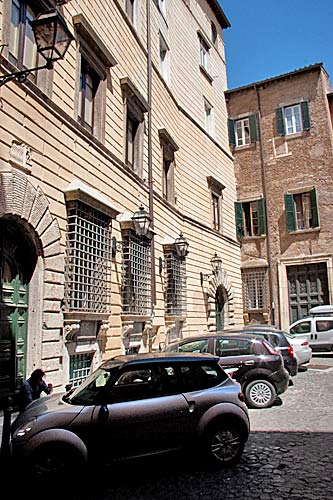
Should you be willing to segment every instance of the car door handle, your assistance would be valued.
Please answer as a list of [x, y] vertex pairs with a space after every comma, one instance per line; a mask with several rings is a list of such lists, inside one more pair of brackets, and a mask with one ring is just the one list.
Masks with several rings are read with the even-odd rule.
[[250, 361], [246, 361], [243, 363], [245, 366], [249, 366], [254, 365], [254, 360], [248, 360]]
[[194, 412], [195, 408], [195, 403], [194, 401], [190, 401], [188, 404], [189, 408], [189, 412], [192, 413]]
[[109, 411], [107, 405], [102, 405], [99, 411], [98, 416], [100, 420], [107, 420], [109, 415]]

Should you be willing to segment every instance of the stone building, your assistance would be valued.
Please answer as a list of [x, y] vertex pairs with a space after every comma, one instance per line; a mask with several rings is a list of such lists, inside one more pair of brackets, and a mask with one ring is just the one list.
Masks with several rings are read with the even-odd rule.
[[[70, 381], [76, 384], [105, 358], [115, 354], [156, 349], [160, 343], [201, 331], [243, 324], [240, 265], [240, 246], [236, 237], [234, 213], [236, 194], [233, 161], [228, 144], [227, 115], [225, 99], [226, 73], [223, 32], [230, 25], [217, 0], [186, 1], [182, 0], [108, 0], [101, 2], [88, 0], [1, 0], [1, 73], [5, 75], [26, 67], [33, 68], [40, 64], [29, 21], [49, 9], [58, 8], [74, 38], [64, 58], [55, 63], [53, 68], [36, 71], [27, 78], [0, 83], [0, 261], [1, 265], [0, 314], [0, 391], [2, 395], [16, 390], [25, 376], [39, 365], [48, 371], [48, 379], [59, 389]], [[136, 226], [142, 215], [150, 227]]]
[[235, 173], [237, 181], [236, 221], [238, 238], [241, 243], [243, 296], [244, 300], [244, 323], [253, 321], [271, 322], [285, 328], [293, 321], [304, 316], [312, 306], [331, 303], [333, 298], [332, 263], [332, 241], [333, 227], [331, 194], [333, 185], [332, 172], [332, 91], [328, 76], [322, 64], [315, 64], [298, 70], [249, 85], [227, 91], [226, 96], [229, 119], [229, 142], [235, 158]]

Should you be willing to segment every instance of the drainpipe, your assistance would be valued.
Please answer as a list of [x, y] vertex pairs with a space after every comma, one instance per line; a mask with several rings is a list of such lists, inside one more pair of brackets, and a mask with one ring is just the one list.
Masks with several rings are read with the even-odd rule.
[[[151, 221], [151, 229], [154, 229], [154, 211], [153, 180], [152, 157], [152, 68], [151, 45], [151, 35], [150, 0], [146, 0], [147, 30], [147, 90], [148, 112], [148, 167], [149, 202], [149, 214]], [[155, 251], [154, 236], [151, 242], [151, 317], [153, 321], [156, 299], [155, 264]]]
[[271, 252], [271, 247], [270, 228], [268, 212], [267, 186], [266, 175], [266, 164], [265, 159], [264, 148], [261, 131], [262, 129], [261, 125], [262, 121], [261, 116], [261, 102], [259, 90], [257, 85], [253, 85], [256, 93], [258, 108], [258, 120], [259, 136], [260, 150], [261, 168], [262, 178], [263, 194], [266, 204], [266, 215], [267, 251], [268, 255], [269, 275], [269, 292], [271, 304], [270, 311], [270, 320], [271, 324], [275, 324], [275, 302], [274, 297], [273, 276], [273, 272]]

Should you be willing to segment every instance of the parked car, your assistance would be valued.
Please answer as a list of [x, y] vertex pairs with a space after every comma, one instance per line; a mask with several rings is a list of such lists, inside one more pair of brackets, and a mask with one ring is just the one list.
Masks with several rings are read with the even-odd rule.
[[56, 394], [34, 401], [14, 421], [11, 428], [13, 457], [24, 462], [24, 469], [31, 467], [35, 473], [73, 473], [89, 462], [146, 455], [160, 453], [191, 445], [217, 463], [223, 465], [232, 464], [240, 458], [249, 434], [249, 423], [248, 412], [239, 384], [229, 378], [219, 364], [219, 358], [208, 355], [159, 353], [141, 355], [118, 356], [104, 363], [78, 387], [65, 394]]
[[319, 315], [315, 314], [315, 315], [304, 318], [296, 321], [289, 326], [288, 332], [308, 342], [313, 352], [328, 351], [333, 351], [333, 316]]
[[304, 365], [310, 361], [312, 356], [312, 350], [307, 340], [305, 340], [287, 332], [283, 332], [289, 342], [293, 347], [298, 364], [298, 367]]
[[240, 331], [253, 331], [257, 335], [261, 335], [277, 350], [281, 353], [284, 361], [284, 366], [288, 371], [291, 376], [297, 375], [298, 369], [298, 362], [293, 347], [287, 338], [284, 332], [273, 327], [266, 325], [260, 325], [259, 327], [255, 325], [249, 325], [245, 327]]
[[233, 378], [241, 384], [247, 405], [253, 408], [266, 408], [273, 404], [277, 395], [282, 393], [287, 389], [289, 381], [289, 372], [284, 368], [282, 355], [278, 352], [261, 336], [250, 333], [224, 333], [210, 334], [187, 338], [170, 344], [164, 349], [168, 352], [179, 352], [186, 353], [193, 352], [210, 353], [220, 357], [220, 364], [229, 374]]

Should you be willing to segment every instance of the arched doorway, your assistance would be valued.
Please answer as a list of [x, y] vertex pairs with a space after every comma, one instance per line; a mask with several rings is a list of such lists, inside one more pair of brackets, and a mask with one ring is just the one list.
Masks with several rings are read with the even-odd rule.
[[220, 331], [224, 329], [225, 327], [225, 319], [227, 310], [228, 300], [226, 292], [223, 286], [219, 285], [216, 291], [215, 300], [215, 304], [216, 326], [216, 331]]
[[37, 256], [32, 243], [21, 226], [14, 220], [3, 218], [0, 222], [0, 397], [6, 396], [18, 389], [25, 374], [27, 333], [29, 284], [37, 261]]

